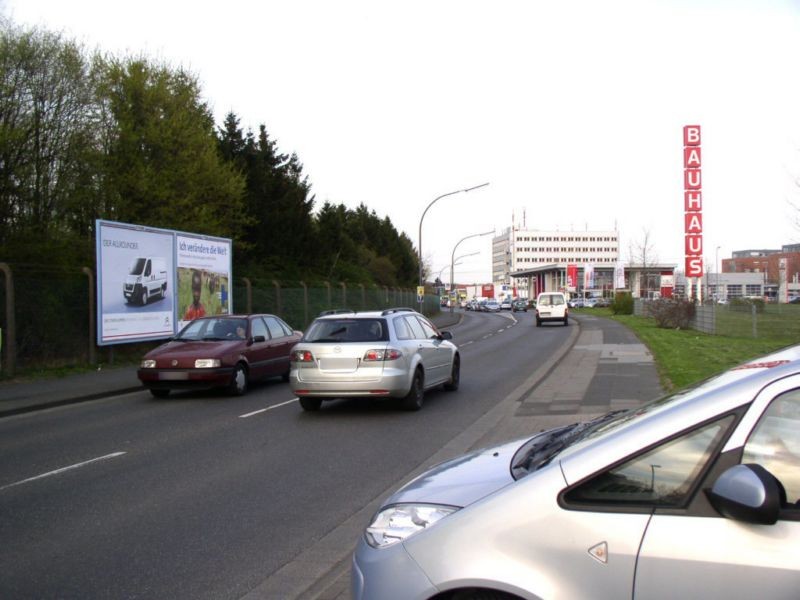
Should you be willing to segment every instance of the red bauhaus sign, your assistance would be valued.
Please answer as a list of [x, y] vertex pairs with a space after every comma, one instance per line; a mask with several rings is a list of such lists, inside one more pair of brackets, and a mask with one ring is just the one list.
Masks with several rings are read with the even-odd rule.
[[702, 257], [703, 245], [702, 234], [703, 228], [702, 223], [701, 130], [700, 125], [688, 125], [683, 127], [684, 157], [684, 211], [685, 257], [685, 277], [703, 277], [703, 261]]

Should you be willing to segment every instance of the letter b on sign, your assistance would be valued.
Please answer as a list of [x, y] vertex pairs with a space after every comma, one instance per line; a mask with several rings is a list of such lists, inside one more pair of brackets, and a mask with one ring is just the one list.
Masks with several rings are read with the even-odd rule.
[[688, 125], [684, 127], [684, 146], [699, 146], [701, 143], [701, 129], [699, 125]]

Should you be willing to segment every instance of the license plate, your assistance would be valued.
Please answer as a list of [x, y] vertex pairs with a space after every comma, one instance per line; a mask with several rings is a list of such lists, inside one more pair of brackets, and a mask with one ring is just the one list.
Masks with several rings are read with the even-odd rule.
[[540, 310], [540, 315], [543, 316], [548, 316], [552, 313], [548, 312], [541, 312]]
[[170, 380], [172, 381], [177, 380], [188, 380], [188, 373], [184, 372], [165, 372], [159, 374], [159, 380]]

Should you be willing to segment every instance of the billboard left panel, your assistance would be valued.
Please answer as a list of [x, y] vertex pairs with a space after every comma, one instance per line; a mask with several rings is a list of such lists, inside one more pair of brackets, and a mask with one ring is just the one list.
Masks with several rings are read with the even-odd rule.
[[175, 297], [174, 232], [105, 221], [97, 221], [97, 247], [98, 345], [104, 345], [166, 338], [175, 334]]

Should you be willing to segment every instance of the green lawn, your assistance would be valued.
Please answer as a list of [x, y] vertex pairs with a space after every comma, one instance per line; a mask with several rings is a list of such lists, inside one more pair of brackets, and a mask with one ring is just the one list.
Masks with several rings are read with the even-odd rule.
[[776, 338], [763, 338], [720, 336], [709, 335], [692, 330], [678, 330], [657, 328], [653, 319], [649, 318], [625, 315], [612, 316], [610, 309], [584, 309], [576, 312], [612, 318], [629, 327], [650, 350], [654, 357], [665, 390], [679, 389], [685, 386], [702, 380], [743, 362], [800, 341], [784, 337]]

